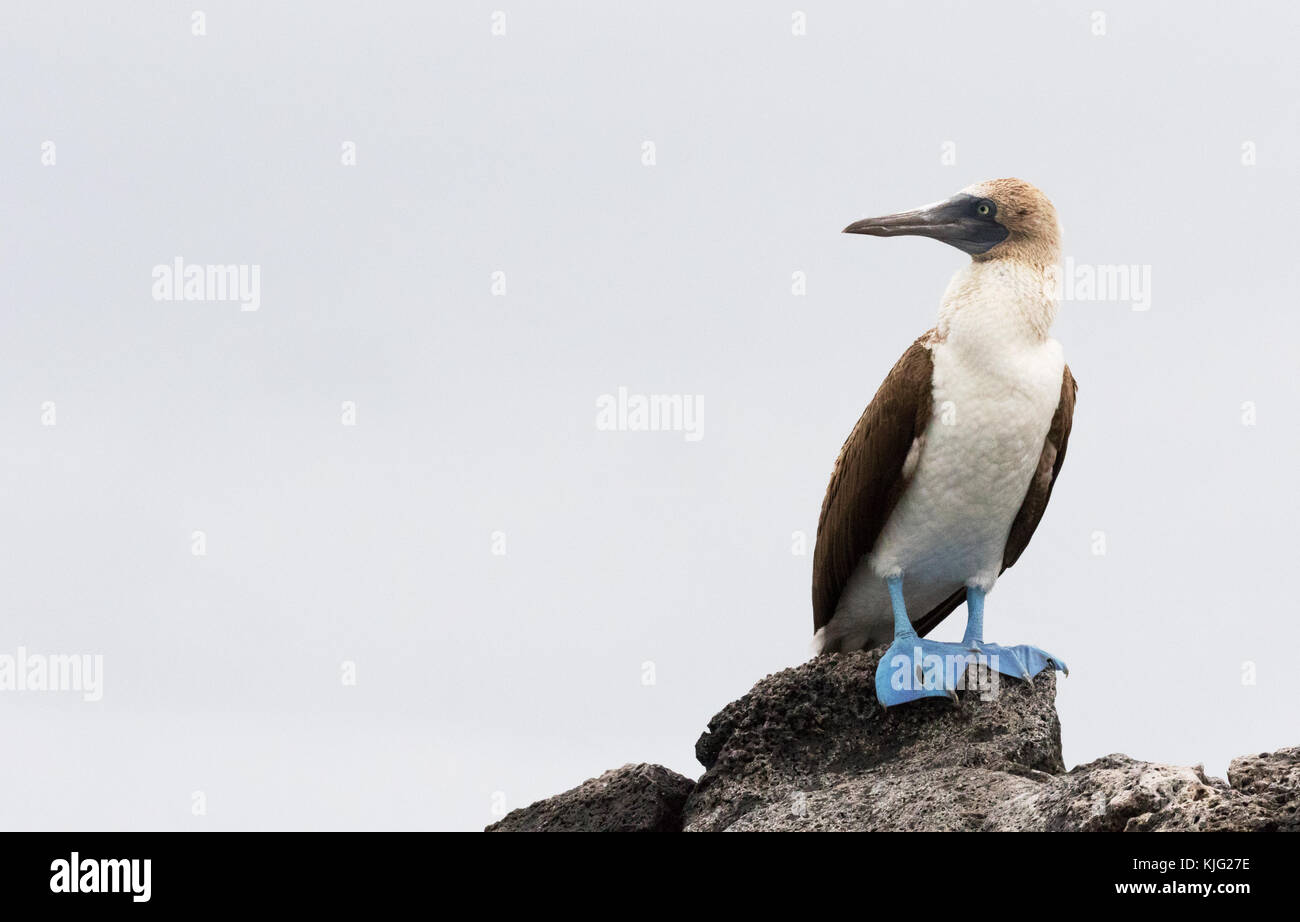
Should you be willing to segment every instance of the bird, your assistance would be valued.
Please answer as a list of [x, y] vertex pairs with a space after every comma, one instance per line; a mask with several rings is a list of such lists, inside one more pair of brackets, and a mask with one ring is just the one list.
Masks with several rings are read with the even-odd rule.
[[[823, 654], [888, 646], [875, 675], [877, 697], [886, 708], [927, 697], [956, 697], [968, 665], [978, 660], [1000, 673], [1027, 681], [1049, 666], [1069, 674], [1064, 660], [1034, 646], [989, 644], [983, 638], [985, 601], [1001, 574], [1019, 559], [1043, 517], [1065, 458], [1078, 388], [1059, 343], [1048, 335], [1059, 305], [1056, 284], [1062, 233], [1056, 210], [1045, 194], [1025, 180], [1005, 178], [971, 184], [950, 198], [918, 209], [851, 222], [842, 233], [883, 237], [911, 235], [933, 238], [965, 252], [971, 259], [954, 274], [941, 298], [936, 325], [916, 339], [891, 369], [839, 451], [822, 504], [814, 554], [812, 586], [815, 652]], [[925, 636], [964, 602], [968, 619], [961, 643], [940, 643]]]

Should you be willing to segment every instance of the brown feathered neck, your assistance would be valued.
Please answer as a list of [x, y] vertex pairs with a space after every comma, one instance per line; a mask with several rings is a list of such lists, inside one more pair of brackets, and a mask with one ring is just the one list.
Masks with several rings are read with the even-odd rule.
[[1044, 193], [1030, 183], [1014, 178], [1004, 178], [977, 183], [967, 187], [963, 192], [992, 200], [997, 206], [996, 220], [1008, 230], [1008, 238], [985, 252], [971, 257], [976, 262], [991, 262], [999, 260], [1013, 260], [1045, 271], [1059, 263], [1061, 256], [1061, 229], [1056, 209]]

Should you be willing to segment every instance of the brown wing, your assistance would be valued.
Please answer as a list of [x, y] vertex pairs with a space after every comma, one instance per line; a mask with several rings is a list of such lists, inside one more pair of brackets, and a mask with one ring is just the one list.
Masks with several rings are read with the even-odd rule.
[[[1063, 464], [1070, 434], [1077, 390], [1077, 384], [1067, 365], [1064, 369], [1060, 399], [1043, 446], [1037, 467], [1021, 507], [1010, 529], [1002, 567], [1003, 572], [1017, 561], [1029, 542], [1041, 519], [1048, 504], [1054, 484]], [[965, 600], [966, 591], [964, 586], [930, 612], [913, 622], [919, 636], [924, 636]]]
[[1060, 400], [1043, 446], [1038, 465], [1021, 507], [1011, 527], [1004, 555], [1003, 572], [1016, 562], [1029, 542], [1041, 519], [1050, 499], [1054, 484], [1063, 464], [1070, 434], [1077, 390], [1077, 384], [1067, 365], [1064, 370]]
[[902, 471], [915, 439], [924, 433], [932, 411], [932, 356], [926, 344], [931, 332], [917, 339], [891, 370], [845, 442], [835, 464], [821, 511], [814, 556], [812, 589], [815, 631], [832, 618], [843, 589], [862, 557], [869, 552], [907, 484]]

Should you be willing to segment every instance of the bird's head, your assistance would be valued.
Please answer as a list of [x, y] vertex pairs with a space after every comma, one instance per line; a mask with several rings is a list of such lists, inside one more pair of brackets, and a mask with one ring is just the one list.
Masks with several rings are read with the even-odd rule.
[[985, 181], [969, 186], [949, 199], [909, 211], [857, 221], [844, 228], [844, 232], [885, 237], [907, 235], [927, 236], [957, 247], [979, 261], [1003, 258], [1019, 259], [1043, 266], [1056, 264], [1060, 253], [1060, 227], [1055, 209], [1046, 196], [1032, 184], [1013, 178]]

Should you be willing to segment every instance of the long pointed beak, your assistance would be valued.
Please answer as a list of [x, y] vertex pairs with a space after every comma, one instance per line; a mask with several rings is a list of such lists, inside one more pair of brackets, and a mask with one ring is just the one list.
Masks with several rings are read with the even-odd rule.
[[954, 227], [954, 222], [946, 215], [942, 204], [883, 216], [858, 220], [844, 228], [843, 233], [871, 235], [881, 237], [912, 235], [932, 237], [941, 237], [947, 231]]
[[888, 237], [911, 235], [928, 237], [942, 241], [971, 254], [983, 253], [1006, 238], [1009, 233], [1006, 228], [991, 218], [978, 215], [976, 209], [979, 199], [967, 194], [960, 194], [945, 201], [904, 212], [856, 221], [844, 228], [843, 233]]

